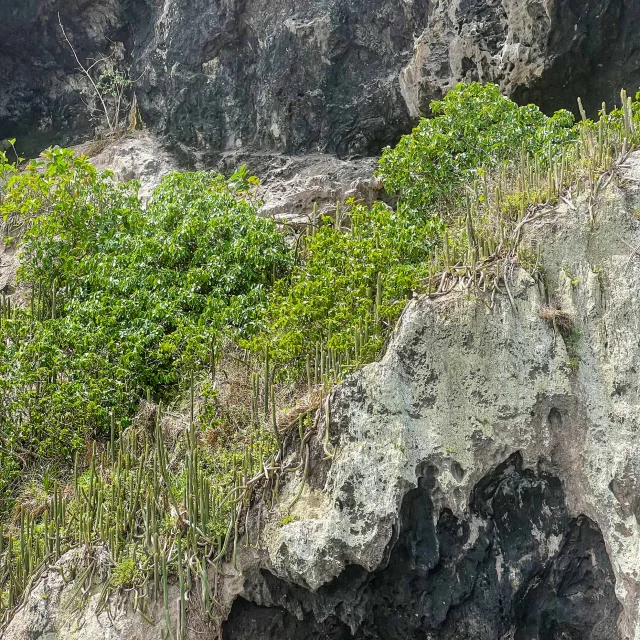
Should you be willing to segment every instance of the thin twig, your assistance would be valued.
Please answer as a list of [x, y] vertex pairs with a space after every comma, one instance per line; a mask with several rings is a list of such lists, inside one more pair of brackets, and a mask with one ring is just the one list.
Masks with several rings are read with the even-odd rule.
[[113, 132], [113, 128], [111, 124], [111, 120], [109, 116], [108, 110], [102, 95], [88, 70], [80, 61], [75, 49], [69, 39], [61, 21], [60, 13], [58, 11], [58, 21], [64, 38], [73, 53], [74, 57], [80, 68], [89, 80], [96, 94], [102, 105], [104, 111], [108, 126], [111, 132]]

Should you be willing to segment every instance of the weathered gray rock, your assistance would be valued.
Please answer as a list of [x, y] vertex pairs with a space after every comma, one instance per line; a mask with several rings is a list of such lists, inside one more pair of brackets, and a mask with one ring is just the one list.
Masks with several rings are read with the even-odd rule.
[[[226, 627], [230, 638], [323, 637], [389, 638], [423, 637], [436, 638], [640, 638], [639, 588], [640, 567], [637, 487], [640, 482], [640, 399], [637, 382], [640, 264], [634, 250], [640, 243], [640, 224], [635, 216], [640, 196], [634, 181], [608, 190], [597, 206], [596, 228], [590, 226], [585, 203], [548, 211], [527, 232], [540, 245], [552, 301], [571, 313], [576, 322], [573, 335], [562, 337], [539, 314], [548, 302], [545, 291], [514, 265], [515, 312], [505, 296], [491, 312], [482, 302], [459, 293], [437, 302], [421, 298], [411, 303], [383, 360], [364, 369], [335, 390], [331, 404], [331, 434], [338, 451], [326, 475], [322, 467], [294, 510], [297, 520], [281, 527], [276, 516], [263, 534], [267, 555], [247, 563], [243, 599], [237, 601]], [[621, 171], [636, 182], [640, 176], [640, 159], [636, 154]], [[293, 482], [283, 497], [285, 505], [298, 488]]]
[[108, 144], [96, 154], [92, 154], [92, 149], [97, 143], [91, 143], [80, 145], [75, 149], [77, 154], [89, 154], [91, 163], [99, 170], [109, 170], [113, 172], [115, 178], [120, 181], [139, 180], [140, 184], [139, 196], [143, 201], [147, 201], [164, 176], [171, 172], [179, 169], [178, 160], [164, 149], [155, 136], [146, 131], [133, 133]]
[[[262, 215], [295, 221], [308, 221], [313, 214], [315, 205], [316, 215], [334, 215], [337, 203], [341, 204], [351, 197], [366, 204], [371, 204], [385, 195], [380, 181], [373, 176], [377, 166], [377, 159], [365, 158], [347, 161], [325, 154], [299, 156], [273, 156], [264, 172], [258, 172], [262, 179], [262, 184], [258, 194], [262, 202], [261, 211]], [[250, 158], [248, 167], [254, 165]]]
[[577, 6], [569, 0], [461, 0], [428, 2], [424, 0], [158, 0], [99, 0], [93, 3], [82, 0], [0, 0], [0, 138], [18, 136], [23, 151], [36, 153], [53, 140], [65, 145], [84, 134], [92, 135], [98, 123], [89, 120], [85, 102], [92, 93], [59, 30], [58, 11], [83, 63], [116, 49], [127, 52], [121, 66], [130, 70], [144, 122], [188, 159], [200, 158], [207, 167], [216, 164], [223, 152], [333, 153], [341, 156], [376, 155], [384, 145], [393, 144], [446, 88], [461, 80], [495, 81], [520, 101], [534, 100], [546, 109], [573, 108], [579, 94], [592, 112], [605, 100], [612, 104], [622, 86], [633, 92], [640, 83], [638, 56], [640, 8], [633, 0], [588, 0]]
[[[354, 375], [334, 390], [330, 402], [330, 433], [335, 459], [322, 462], [322, 445], [316, 443], [310, 478], [287, 523], [281, 519], [302, 478], [294, 478], [282, 488], [280, 506], [269, 512], [261, 506], [261, 536], [257, 547], [255, 526], [250, 530], [252, 546], [238, 546], [238, 570], [227, 566], [220, 596], [230, 612], [222, 636], [233, 640], [346, 638], [398, 640], [414, 637], [467, 640], [557, 638], [581, 640], [640, 640], [640, 544], [638, 487], [640, 483], [640, 395], [639, 391], [640, 263], [640, 222], [635, 215], [640, 205], [640, 155], [636, 154], [620, 169], [622, 180], [600, 196], [592, 225], [584, 200], [543, 211], [527, 230], [529, 241], [540, 245], [548, 287], [538, 284], [515, 264], [508, 264], [515, 307], [499, 295], [492, 310], [483, 299], [457, 291], [437, 301], [419, 297], [409, 305], [383, 359]], [[24, 640], [17, 630], [35, 625], [58, 630], [56, 601], [43, 613], [36, 593], [4, 635], [7, 640]], [[158, 627], [126, 626], [114, 636], [90, 622], [88, 640], [160, 637]], [[561, 334], [540, 316], [542, 308], [555, 303], [574, 317], [574, 332]]]
[[[244, 164], [249, 172], [260, 176], [261, 184], [256, 194], [261, 203], [260, 214], [292, 222], [308, 222], [314, 215], [333, 215], [337, 205], [352, 197], [368, 205], [385, 196], [381, 183], [374, 175], [378, 161], [373, 158], [342, 160], [327, 154], [311, 154], [303, 156], [290, 156], [282, 154], [246, 154], [232, 153], [221, 156], [214, 168], [229, 175]], [[181, 169], [180, 158], [167, 151], [152, 133], [146, 131], [129, 134], [104, 146], [94, 142], [78, 145], [73, 149], [79, 154], [88, 154], [95, 168], [111, 170], [117, 180], [125, 181], [135, 179], [140, 181], [139, 197], [145, 202], [150, 199], [155, 188], [167, 173]], [[203, 168], [200, 162], [194, 168]]]
[[[164, 616], [160, 617], [161, 622], [156, 625], [149, 624], [141, 615], [132, 613], [130, 605], [123, 602], [112, 601], [110, 608], [96, 612], [106, 576], [105, 569], [109, 559], [105, 551], [97, 550], [90, 559], [83, 550], [75, 550], [64, 555], [42, 578], [35, 586], [28, 601], [18, 610], [9, 627], [2, 636], [7, 640], [121, 640], [155, 640], [161, 637], [160, 625], [164, 623]], [[95, 562], [93, 586], [86, 595], [77, 579], [91, 563]], [[176, 594], [172, 591], [172, 601]]]

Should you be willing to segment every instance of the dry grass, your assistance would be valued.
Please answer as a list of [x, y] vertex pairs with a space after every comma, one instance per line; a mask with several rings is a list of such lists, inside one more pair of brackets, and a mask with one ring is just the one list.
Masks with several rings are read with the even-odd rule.
[[[256, 427], [272, 432], [272, 417], [267, 421], [261, 412], [258, 417], [258, 424], [252, 424], [252, 373], [262, 372], [262, 363], [235, 345], [231, 344], [225, 347], [216, 364], [215, 376], [205, 375], [194, 380], [193, 407], [194, 420], [200, 426], [200, 445], [212, 452], [216, 450], [233, 450], [248, 443]], [[315, 410], [320, 404], [323, 393], [322, 384], [308, 388], [306, 382], [281, 382], [273, 385], [278, 429], [284, 431], [297, 424], [299, 416]], [[190, 392], [187, 388], [174, 405], [162, 407], [160, 419], [166, 449], [173, 453], [171, 465], [179, 464], [180, 449], [177, 445], [189, 428], [191, 408]], [[155, 403], [142, 399], [131, 428], [144, 430], [151, 434], [156, 423], [158, 407]], [[259, 408], [263, 406], [263, 380], [260, 386]]]
[[99, 137], [80, 146], [80, 152], [90, 158], [97, 156], [120, 139], [127, 133], [127, 129], [120, 128], [111, 134], [107, 134], [102, 137]]
[[[52, 489], [45, 488], [44, 479], [42, 473], [34, 471], [33, 473], [25, 478], [23, 482], [14, 506], [6, 523], [10, 527], [9, 531], [14, 533], [19, 532], [21, 512], [27, 513], [33, 518], [37, 518], [41, 516], [48, 510]], [[59, 490], [68, 501], [73, 494], [73, 488], [72, 483], [63, 478], [58, 478], [57, 481]]]
[[572, 331], [574, 327], [574, 318], [570, 313], [556, 305], [557, 306], [546, 305], [541, 308], [539, 315], [540, 318], [548, 322], [549, 325], [555, 330], [557, 330], [566, 335]]

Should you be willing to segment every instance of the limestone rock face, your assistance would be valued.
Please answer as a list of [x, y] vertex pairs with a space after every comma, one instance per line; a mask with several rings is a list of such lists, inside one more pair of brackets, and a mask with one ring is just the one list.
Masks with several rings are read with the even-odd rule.
[[66, 144], [94, 131], [99, 122], [90, 122], [85, 103], [92, 93], [59, 29], [59, 15], [83, 65], [116, 51], [130, 74], [145, 124], [189, 157], [211, 164], [219, 154], [240, 151], [372, 155], [410, 130], [418, 115], [427, 111], [429, 101], [460, 80], [494, 81], [521, 101], [534, 99], [545, 108], [573, 107], [579, 94], [592, 111], [604, 100], [612, 104], [622, 86], [633, 92], [640, 83], [639, 44], [640, 7], [631, 0], [434, 0], [141, 0], [133, 3], [127, 0], [0, 0], [0, 138], [18, 137], [25, 153], [36, 153], [53, 141]]
[[120, 181], [127, 181], [135, 179], [140, 181], [139, 197], [144, 201], [148, 201], [163, 177], [172, 171], [179, 170], [178, 160], [164, 149], [157, 138], [147, 132], [137, 132], [133, 135], [125, 136], [114, 142], [107, 145], [97, 153], [92, 152], [95, 143], [80, 145], [75, 149], [76, 153], [89, 155], [91, 163], [99, 170], [109, 170], [113, 172], [116, 179]]
[[[135, 614], [123, 603], [112, 602], [108, 608], [100, 607], [100, 589], [94, 588], [85, 594], [80, 578], [87, 570], [91, 571], [96, 584], [105, 579], [105, 570], [109, 560], [107, 550], [96, 550], [89, 558], [82, 549], [67, 553], [41, 578], [32, 590], [30, 598], [16, 614], [9, 627], [2, 636], [3, 640], [153, 640], [161, 638], [160, 625], [149, 624], [139, 613]], [[171, 597], [175, 601], [175, 588], [171, 588]]]
[[[216, 169], [228, 175], [244, 164], [251, 173], [260, 176], [261, 184], [256, 194], [261, 203], [260, 214], [291, 222], [308, 222], [313, 216], [334, 215], [337, 205], [352, 197], [366, 204], [388, 197], [379, 181], [374, 175], [377, 165], [377, 158], [365, 158], [343, 160], [328, 154], [309, 154], [302, 156], [291, 156], [280, 154], [233, 153], [224, 155], [216, 164]], [[116, 179], [123, 181], [135, 179], [140, 181], [139, 197], [146, 203], [164, 176], [173, 171], [185, 170], [179, 155], [168, 153], [157, 136], [145, 131], [127, 135], [104, 146], [95, 142], [74, 146], [75, 153], [88, 155], [91, 163], [98, 169], [107, 169], [113, 172]], [[3, 259], [15, 258], [15, 251], [5, 252]], [[2, 265], [0, 261], [0, 291], [3, 285]]]
[[[228, 613], [221, 635], [227, 640], [402, 639], [416, 637], [443, 640], [539, 639], [640, 640], [640, 500], [640, 394], [639, 390], [640, 258], [636, 252], [640, 242], [640, 154], [632, 155], [597, 201], [591, 221], [587, 201], [578, 198], [540, 212], [527, 228], [528, 242], [539, 245], [547, 286], [532, 279], [517, 263], [504, 264], [515, 305], [504, 295], [494, 299], [456, 291], [441, 299], [417, 298], [408, 306], [382, 360], [349, 377], [333, 391], [329, 401], [329, 433], [334, 459], [323, 461], [324, 415], [313, 445], [311, 470], [300, 499], [285, 520], [285, 508], [299, 491], [301, 476], [294, 476], [281, 488], [280, 507], [253, 506], [248, 520], [251, 545], [239, 542], [236, 567], [226, 566], [219, 599]], [[58, 634], [66, 623], [55, 600], [43, 606], [38, 587], [5, 633], [5, 640], [24, 640], [34, 625]], [[155, 626], [133, 623], [126, 614], [101, 627], [88, 609], [85, 640], [126, 640], [161, 637], [161, 614]], [[565, 310], [573, 319], [573, 330], [560, 332], [546, 319], [549, 306]]]
[[[542, 212], [527, 233], [540, 248], [547, 281], [547, 290], [514, 265], [508, 263], [515, 309], [505, 295], [489, 310], [489, 300], [457, 293], [440, 300], [416, 299], [407, 309], [384, 358], [343, 382], [333, 393], [330, 404], [330, 435], [337, 452], [328, 469], [317, 459], [314, 475], [286, 525], [268, 524], [263, 535], [264, 555], [245, 562], [243, 589], [224, 628], [228, 638], [504, 638], [640, 639], [640, 576], [638, 487], [640, 483], [640, 396], [638, 392], [640, 303], [635, 292], [640, 285], [640, 260], [633, 251], [640, 243], [640, 224], [634, 214], [640, 202], [640, 159], [636, 154], [621, 171], [633, 181], [610, 187], [597, 206], [595, 224], [591, 224], [584, 201]], [[564, 336], [540, 316], [546, 305], [556, 305], [571, 314], [575, 328]], [[281, 501], [296, 493], [299, 485], [293, 481]]]

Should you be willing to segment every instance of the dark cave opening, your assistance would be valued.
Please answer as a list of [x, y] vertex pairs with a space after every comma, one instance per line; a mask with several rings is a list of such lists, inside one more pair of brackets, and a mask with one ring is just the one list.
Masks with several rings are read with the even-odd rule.
[[[583, 516], [572, 518], [568, 513], [560, 480], [543, 471], [523, 468], [522, 456], [514, 454], [473, 488], [468, 517], [460, 520], [448, 508], [435, 515], [432, 496], [437, 470], [428, 464], [421, 468], [419, 486], [407, 493], [402, 506], [398, 531], [385, 566], [370, 574], [358, 566], [349, 566], [340, 576], [313, 594], [262, 571], [260, 585], [247, 585], [248, 599], [237, 599], [223, 629], [224, 640], [309, 640], [354, 638], [358, 640], [405, 640], [412, 638], [479, 640], [511, 637], [515, 640], [618, 640], [617, 621], [622, 608], [615, 596], [615, 579], [600, 530], [595, 523]], [[267, 596], [273, 606], [260, 606], [252, 602], [251, 591]]]

